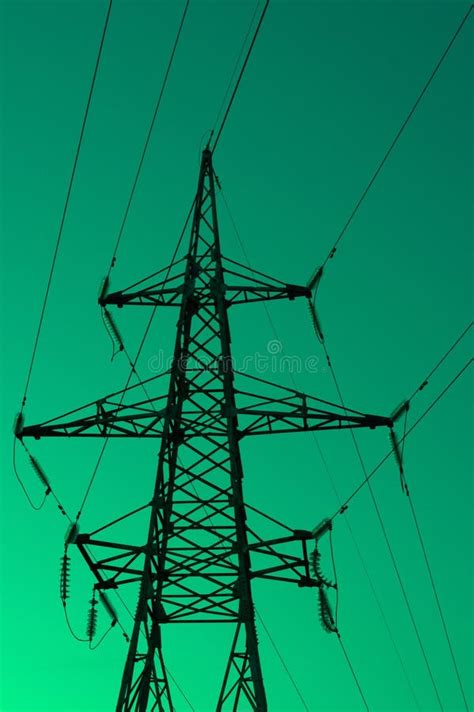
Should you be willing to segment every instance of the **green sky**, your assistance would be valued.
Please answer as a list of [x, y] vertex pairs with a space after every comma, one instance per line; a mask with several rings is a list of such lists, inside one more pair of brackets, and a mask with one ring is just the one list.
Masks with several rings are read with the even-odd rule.
[[[18, 411], [106, 7], [105, 1], [2, 0], [1, 5], [1, 390], [1, 513], [0, 712], [105, 712], [113, 709], [127, 646], [115, 630], [95, 653], [74, 640], [66, 629], [58, 591], [65, 522], [51, 500], [40, 513], [32, 512], [15, 480], [11, 464], [11, 422]], [[325, 256], [468, 6], [466, 2], [285, 2], [273, 1], [215, 156], [215, 166], [252, 266], [289, 282], [304, 283]], [[473, 14], [326, 269], [317, 300], [328, 346], [348, 406], [386, 415], [414, 389], [472, 317], [473, 75]], [[28, 422], [40, 422], [124, 386], [128, 366], [122, 355], [110, 363], [110, 346], [96, 301], [98, 285], [107, 268], [182, 9], [182, 2], [115, 0], [24, 414]], [[122, 288], [168, 263], [195, 188], [202, 144], [213, 125], [256, 3], [193, 0], [113, 272], [113, 288]], [[406, 469], [469, 702], [473, 704], [472, 382], [467, 372], [415, 431], [406, 445]], [[348, 433], [322, 434], [318, 439], [327, 469], [310, 434], [258, 438], [242, 445], [247, 500], [295, 528], [310, 528], [338, 507], [328, 473], [344, 499], [363, 478]], [[336, 640], [320, 629], [314, 591], [261, 581], [254, 589], [256, 605], [311, 711], [350, 712], [363, 707]], [[339, 625], [371, 710], [417, 710], [347, 526], [339, 517], [333, 535], [340, 590]], [[374, 489], [446, 711], [464, 709], [395, 461], [390, 459], [374, 478]], [[438, 708], [368, 493], [364, 489], [346, 512], [422, 711]], [[150, 497], [156, 463], [156, 443], [126, 442], [109, 448], [82, 519], [86, 531]], [[227, 631], [171, 625], [164, 633], [167, 664], [197, 712], [212, 711], [227, 651]], [[291, 374], [279, 368], [263, 377], [335, 401], [337, 396], [303, 302], [271, 304], [269, 308], [284, 354], [319, 360], [319, 367]], [[100, 444], [46, 440], [31, 444], [66, 507], [75, 513], [93, 466]], [[258, 305], [230, 313], [235, 358], [268, 353], [268, 341], [276, 339], [263, 308]], [[262, 628], [260, 642], [270, 712], [294, 712], [304, 708]], [[413, 403], [408, 422], [413, 422], [469, 358], [472, 343], [465, 339]], [[83, 635], [92, 581], [80, 559], [73, 558], [70, 612], [73, 628]], [[175, 317], [159, 314], [141, 359], [140, 374], [149, 376], [159, 354], [170, 355]], [[117, 315], [126, 344], [134, 352], [149, 313], [126, 308]], [[360, 444], [368, 469], [375, 465], [389, 447], [385, 431], [361, 434]], [[245, 260], [223, 203], [219, 202], [222, 248], [227, 256]], [[42, 488], [21, 456], [18, 466], [36, 502]], [[191, 709], [175, 689], [176, 711]], [[130, 618], [119, 608], [124, 625], [130, 630]]]

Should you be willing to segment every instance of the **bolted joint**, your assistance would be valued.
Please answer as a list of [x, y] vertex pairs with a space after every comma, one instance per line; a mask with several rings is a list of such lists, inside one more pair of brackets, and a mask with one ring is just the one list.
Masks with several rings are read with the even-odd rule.
[[301, 540], [308, 540], [312, 538], [313, 538], [313, 533], [307, 530], [295, 529], [293, 532], [294, 537]]
[[324, 519], [312, 530], [311, 535], [315, 540], [319, 540], [322, 536], [332, 529], [332, 520], [328, 518]]
[[102, 296], [99, 296], [98, 302], [101, 307], [105, 307], [108, 305], [113, 305], [122, 308], [125, 302], [125, 296], [120, 292], [115, 292], [110, 294], [106, 294]]
[[200, 308], [200, 301], [198, 297], [194, 295], [192, 295], [188, 297], [187, 302], [187, 310], [188, 314], [193, 316], [197, 314]]
[[307, 576], [301, 576], [297, 583], [298, 587], [302, 588], [303, 587], [309, 587], [313, 588], [315, 587], [319, 587], [319, 583], [313, 579]]
[[173, 430], [172, 430], [168, 437], [169, 437], [170, 441], [175, 445], [179, 445], [182, 444], [185, 438], [185, 430], [182, 428], [177, 428]]
[[289, 299], [293, 300], [298, 297], [302, 297], [311, 298], [311, 291], [308, 287], [290, 284], [287, 284], [286, 287], [287, 294]]

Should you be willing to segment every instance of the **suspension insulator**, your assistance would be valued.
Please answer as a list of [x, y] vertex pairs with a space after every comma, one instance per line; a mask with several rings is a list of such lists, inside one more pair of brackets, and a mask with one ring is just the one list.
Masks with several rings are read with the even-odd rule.
[[403, 414], [409, 410], [410, 405], [410, 401], [408, 399], [407, 401], [403, 401], [394, 411], [391, 416], [391, 419], [393, 423], [397, 422], [397, 421]]
[[392, 428], [390, 431], [390, 439], [393, 451], [399, 467], [401, 473], [403, 473], [403, 462], [402, 455], [398, 441], [395, 433]]
[[105, 297], [107, 296], [110, 283], [110, 279], [107, 275], [102, 281], [100, 286], [98, 298], [98, 301], [101, 306], [103, 306]]
[[69, 597], [70, 575], [70, 557], [65, 553], [61, 558], [60, 581], [60, 595], [61, 599], [64, 604]]
[[109, 311], [105, 308], [103, 308], [103, 316], [105, 325], [110, 336], [114, 344], [118, 351], [123, 351], [124, 347], [122, 339], [120, 333], [116, 324], [112, 316]]
[[15, 437], [20, 438], [22, 434], [24, 422], [24, 418], [23, 413], [18, 413], [15, 418], [13, 430]]
[[112, 620], [112, 626], [116, 624], [118, 619], [117, 620], [117, 615], [113, 607], [105, 593], [99, 590], [99, 596], [102, 603], [107, 612]]
[[30, 464], [38, 477], [46, 489], [48, 495], [51, 490], [51, 488], [48, 480], [41, 466], [37, 460], [31, 455], [29, 455]]
[[317, 290], [323, 274], [323, 266], [319, 266], [315, 271], [315, 272], [309, 281], [307, 285], [308, 289], [313, 290], [313, 289]]
[[95, 636], [97, 628], [97, 619], [98, 615], [97, 606], [97, 601], [95, 597], [95, 590], [92, 598], [90, 601], [90, 607], [88, 613], [86, 634], [90, 643]]
[[332, 529], [332, 520], [328, 518], [324, 518], [311, 532], [313, 539], [318, 540], [326, 533]]
[[329, 633], [333, 633], [337, 632], [337, 628], [332, 613], [330, 604], [326, 594], [323, 588], [319, 588], [318, 593], [318, 602], [319, 616], [322, 626], [325, 631]]
[[315, 305], [311, 299], [308, 299], [308, 306], [310, 314], [311, 319], [315, 333], [319, 341], [322, 343], [324, 342], [324, 336], [322, 330], [320, 321], [316, 311]]
[[67, 547], [71, 544], [75, 542], [79, 531], [77, 521], [70, 524], [66, 532], [65, 539], [65, 546]]
[[334, 588], [335, 584], [325, 577], [322, 571], [321, 566], [321, 555], [316, 546], [312, 553], [311, 558], [311, 562], [313, 573], [315, 579], [318, 584], [323, 585], [329, 588]]

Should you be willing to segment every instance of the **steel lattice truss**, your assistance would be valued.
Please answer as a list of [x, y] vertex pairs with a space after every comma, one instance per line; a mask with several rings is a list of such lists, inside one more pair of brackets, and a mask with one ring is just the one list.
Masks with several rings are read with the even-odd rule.
[[[262, 380], [234, 372], [230, 347], [228, 309], [234, 305], [264, 300], [310, 296], [307, 288], [282, 283], [263, 274], [252, 272], [221, 256], [211, 151], [203, 152], [188, 255], [168, 269], [119, 292], [102, 295], [101, 305], [177, 307], [179, 314], [173, 360], [170, 371], [141, 385], [146, 395], [142, 400], [132, 400], [137, 388], [120, 391], [55, 419], [23, 428], [20, 437], [117, 437], [160, 438], [157, 480], [151, 499], [136, 510], [126, 513], [91, 533], [78, 535], [75, 542], [93, 573], [99, 590], [139, 584], [138, 604], [116, 708], [117, 712], [156, 710], [172, 712], [171, 692], [162, 650], [162, 627], [172, 623], [231, 623], [235, 631], [215, 709], [267, 711], [256, 633], [251, 581], [256, 578], [285, 581], [301, 586], [317, 586], [310, 569], [307, 545], [313, 534], [306, 530], [293, 531], [283, 525], [282, 535], [266, 541], [247, 525], [242, 486], [243, 472], [239, 443], [244, 436], [348, 428], [391, 426], [391, 419], [342, 408]], [[146, 515], [149, 524], [140, 542], [115, 541], [114, 533], [122, 522]], [[168, 381], [167, 392], [150, 397], [147, 389]]]

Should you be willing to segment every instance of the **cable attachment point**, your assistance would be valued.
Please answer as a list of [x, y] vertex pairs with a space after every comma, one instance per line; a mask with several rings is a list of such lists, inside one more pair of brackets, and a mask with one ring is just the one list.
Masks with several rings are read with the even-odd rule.
[[76, 541], [79, 531], [78, 525], [76, 520], [76, 522], [71, 523], [66, 532], [65, 539], [65, 548], [67, 549], [68, 546]]
[[[390, 439], [392, 450], [396, 459], [400, 474], [400, 480], [402, 491], [409, 497], [409, 492], [404, 473], [403, 458], [403, 444], [400, 448], [400, 442], [404, 444], [408, 412], [410, 407], [410, 400], [406, 400], [401, 403], [394, 411], [391, 416], [392, 426], [390, 430]], [[400, 441], [397, 437], [393, 427], [398, 420], [404, 415], [404, 434]]]
[[24, 417], [23, 412], [19, 412], [16, 416], [14, 422], [13, 430], [15, 437], [21, 440], [22, 439], [22, 435], [24, 423]]
[[113, 351], [111, 360], [113, 360], [116, 354], [124, 350], [124, 345], [120, 333], [116, 324], [109, 311], [104, 307], [102, 309], [102, 314], [104, 323], [113, 345]]
[[314, 274], [310, 279], [307, 285], [308, 289], [312, 291], [317, 292], [321, 279], [323, 275], [323, 266], [321, 266], [316, 269]]
[[401, 449], [395, 432], [392, 427], [390, 430], [390, 440], [393, 452], [398, 465], [399, 470], [400, 474], [400, 482], [402, 490], [409, 497], [409, 492], [405, 477], [403, 463], [403, 454]]
[[310, 279], [307, 285], [307, 289], [312, 293], [312, 297], [308, 295], [308, 305], [311, 319], [315, 333], [319, 341], [322, 343], [324, 342], [324, 336], [322, 330], [321, 323], [316, 310], [316, 298], [317, 294], [323, 274], [324, 266], [318, 267], [313, 275]]
[[110, 284], [110, 280], [109, 276], [107, 276], [103, 278], [100, 286], [98, 298], [98, 302], [101, 306], [105, 306], [104, 302], [105, 302], [106, 295], [107, 296]]
[[86, 634], [90, 645], [95, 636], [97, 628], [97, 622], [98, 614], [97, 607], [96, 590], [94, 586], [92, 597], [90, 601], [90, 608], [88, 612], [87, 625]]
[[332, 520], [328, 518], [324, 518], [311, 532], [312, 537], [317, 541], [325, 534], [332, 529]]
[[394, 411], [391, 416], [391, 419], [393, 423], [397, 422], [403, 414], [404, 414], [409, 410], [410, 406], [410, 402], [411, 401], [407, 400], [401, 403]]
[[337, 589], [337, 585], [324, 576], [321, 567], [321, 554], [318, 548], [318, 544], [321, 537], [332, 529], [332, 521], [329, 519], [324, 519], [318, 526], [313, 529], [312, 536], [315, 541], [315, 547], [311, 555], [311, 562], [313, 574], [318, 590], [318, 611], [321, 624], [324, 630], [329, 633], [336, 633], [338, 632], [331, 608], [327, 593], [327, 589]]

